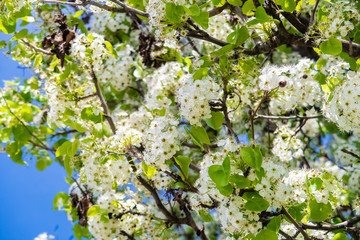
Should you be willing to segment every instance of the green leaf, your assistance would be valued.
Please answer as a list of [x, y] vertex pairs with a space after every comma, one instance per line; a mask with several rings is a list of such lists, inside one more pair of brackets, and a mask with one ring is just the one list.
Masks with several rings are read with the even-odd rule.
[[245, 177], [238, 174], [234, 174], [230, 176], [229, 181], [230, 183], [235, 184], [238, 189], [243, 189], [249, 187], [251, 182], [250, 181], [250, 180]]
[[70, 200], [70, 198], [68, 194], [64, 192], [61, 192], [59, 193], [54, 197], [53, 202], [53, 210], [58, 210], [59, 208], [59, 207], [68, 205]]
[[256, 9], [254, 5], [253, 0], [247, 0], [244, 4], [242, 8], [242, 11], [244, 15], [250, 16], [254, 14], [253, 11], [257, 10]]
[[270, 205], [268, 201], [267, 201], [261, 196], [256, 192], [247, 192], [245, 193], [244, 193], [243, 197], [247, 202], [246, 201], [244, 208], [250, 211], [252, 211], [259, 212], [267, 210]]
[[83, 110], [81, 112], [81, 118], [85, 120], [89, 120], [95, 122], [97, 122], [101, 120], [101, 116], [100, 114], [96, 115], [93, 112], [93, 107], [85, 107], [87, 108], [83, 108]]
[[227, 181], [226, 176], [223, 167], [220, 165], [213, 165], [209, 167], [208, 173], [210, 178], [214, 181], [217, 186], [224, 186], [228, 184], [228, 179]]
[[305, 203], [303, 203], [299, 205], [294, 205], [290, 207], [287, 210], [292, 217], [298, 222], [300, 222], [306, 214], [304, 213], [304, 209], [307, 207]]
[[86, 128], [81, 124], [76, 122], [71, 121], [73, 120], [67, 119], [68, 120], [64, 121], [65, 124], [71, 128], [76, 130], [82, 133], [83, 132], [84, 132], [88, 129]]
[[13, 34], [15, 32], [16, 28], [16, 21], [13, 20], [15, 19], [9, 18], [8, 14], [1, 14], [0, 21], [0, 31], [1, 31], [6, 34]]
[[22, 155], [23, 153], [21, 149], [22, 146], [17, 143], [19, 142], [11, 142], [7, 144], [5, 148], [7, 152], [12, 160], [13, 161], [18, 164], [23, 165], [28, 165], [27, 163], [22, 160]]
[[205, 119], [206, 122], [208, 126], [215, 130], [217, 130], [221, 129], [222, 125], [224, 121], [224, 114], [221, 112], [216, 112], [212, 111], [211, 113], [212, 117], [208, 119]]
[[227, 177], [227, 179], [229, 178], [230, 174], [230, 166], [231, 168], [230, 163], [230, 159], [227, 155], [223, 161], [222, 166], [224, 170], [224, 172]]
[[107, 41], [104, 41], [104, 43], [107, 49], [114, 58], [117, 58], [118, 56], [116, 50], [115, 52], [111, 43]]
[[332, 208], [330, 203], [325, 204], [316, 202], [316, 200], [312, 199], [309, 204], [310, 210], [310, 218], [315, 221], [318, 222], [320, 222], [326, 220], [329, 216], [332, 211]]
[[63, 156], [61, 155], [66, 155], [68, 152], [68, 150], [67, 150], [70, 146], [72, 143], [68, 141], [65, 142], [59, 147], [58, 148], [55, 155], [57, 156], [55, 157]]
[[279, 5], [281, 5], [283, 11], [284, 10], [286, 12], [293, 12], [295, 10], [296, 6], [295, 0], [278, 0], [275, 2]]
[[322, 182], [321, 178], [315, 177], [317, 178], [312, 178], [308, 180], [308, 183], [310, 187], [313, 191], [320, 190], [322, 186]]
[[259, 23], [264, 23], [269, 21], [270, 19], [270, 18], [266, 13], [265, 9], [261, 6], [260, 6], [256, 8], [256, 21], [257, 19]]
[[242, 6], [242, 1], [240, 0], [228, 0], [228, 3], [234, 6]]
[[210, 26], [208, 25], [209, 23], [209, 13], [206, 11], [201, 12], [198, 16], [192, 16], [192, 19], [204, 29], [206, 29]]
[[214, 57], [220, 56], [226, 54], [228, 52], [229, 52], [234, 49], [235, 46], [233, 44], [229, 44], [227, 45], [226, 45], [223, 47], [211, 53], [210, 55]]
[[208, 172], [209, 176], [214, 182], [217, 186], [218, 187], [223, 187], [227, 185], [228, 185], [229, 181], [230, 169], [230, 158], [228, 157], [226, 157], [223, 162], [222, 165], [214, 165], [210, 166]]
[[167, 4], [166, 2], [166, 17], [173, 23], [175, 23], [180, 22], [181, 18], [181, 17], [184, 13], [184, 8], [181, 6], [177, 6], [176, 4], [168, 2]]
[[237, 37], [235, 43], [236, 46], [242, 45], [249, 37], [249, 33], [247, 28], [245, 27], [247, 26], [243, 26], [237, 31], [236, 35]]
[[201, 209], [200, 211], [199, 209], [199, 214], [203, 221], [205, 222], [209, 222], [213, 221], [213, 219], [211, 215], [207, 212], [205, 212], [205, 211]]
[[88, 209], [87, 214], [88, 217], [92, 217], [100, 214], [101, 210], [100, 212], [100, 206], [98, 205], [94, 205]]
[[83, 239], [82, 238], [82, 237], [89, 238], [90, 240], [91, 236], [87, 228], [88, 227], [82, 227], [78, 222], [75, 226], [74, 224], [73, 230], [72, 228], [75, 237], [79, 240]]
[[108, 137], [112, 136], [113, 133], [108, 123], [107, 122], [103, 122], [102, 124], [102, 128], [103, 134], [107, 137]]
[[189, 7], [191, 8], [186, 8], [186, 7], [184, 8], [186, 13], [187, 13], [191, 16], [199, 16], [200, 14], [200, 9], [198, 5], [196, 4], [194, 4]]
[[326, 84], [326, 75], [322, 74], [324, 73], [319, 72], [314, 76], [314, 80], [316, 80], [319, 84], [324, 85], [322, 84]]
[[5, 46], [7, 45], [5, 40], [1, 40], [3, 41], [0, 41], [0, 50], [3, 48], [7, 47]]
[[40, 54], [38, 54], [35, 59], [33, 67], [35, 68], [40, 65], [43, 59], [43, 56]]
[[70, 159], [71, 160], [69, 156], [66, 156], [64, 160], [64, 166], [67, 173], [70, 178], [71, 178], [73, 170], [71, 167], [70, 163]]
[[232, 185], [230, 184], [228, 184], [224, 186], [217, 186], [217, 188], [221, 194], [225, 196], [229, 196], [233, 193], [234, 189]]
[[83, 10], [79, 10], [81, 11], [77, 11], [74, 16], [76, 18], [80, 17], [83, 13], [85, 11]]
[[142, 168], [144, 173], [151, 179], [152, 179], [155, 172], [157, 172], [157, 168], [152, 166], [147, 165], [144, 160], [143, 162], [142, 160]]
[[204, 150], [204, 148], [201, 142], [198, 140], [196, 138], [191, 132], [192, 131], [188, 130], [186, 127], [184, 128], [185, 130], [190, 136], [194, 144], [195, 144], [201, 148], [201, 150]]
[[350, 67], [351, 70], [356, 71], [358, 70], [359, 66], [357, 64], [355, 59], [351, 57], [350, 57], [348, 53], [342, 52], [341, 54], [340, 52], [340, 57], [345, 61], [349, 63]]
[[339, 55], [342, 51], [342, 45], [341, 41], [335, 38], [329, 38], [328, 40], [321, 43], [320, 45], [320, 49], [324, 54], [335, 55]]
[[28, 29], [22, 29], [22, 30], [14, 35], [12, 39], [14, 40], [18, 40], [23, 38], [28, 35]]
[[275, 232], [268, 229], [262, 229], [256, 236], [254, 239], [255, 240], [278, 240], [277, 234]]
[[76, 154], [79, 149], [80, 143], [80, 141], [76, 139], [75, 141], [70, 144], [67, 150], [68, 156], [72, 157], [73, 156]]
[[348, 240], [347, 235], [343, 233], [337, 233], [333, 238], [332, 240]]
[[183, 156], [180, 155], [180, 156], [175, 157], [175, 160], [176, 162], [180, 167], [185, 176], [182, 176], [183, 180], [188, 178], [188, 173], [189, 167], [191, 160], [190, 158]]
[[70, 157], [74, 156], [77, 152], [79, 148], [80, 143], [79, 140], [75, 140], [74, 142], [68, 142], [70, 141], [65, 142], [57, 149], [56, 153], [56, 157], [63, 156], [61, 155], [66, 155]]
[[36, 168], [40, 171], [44, 171], [46, 168], [47, 167], [52, 164], [52, 160], [50, 156], [46, 155], [44, 156], [37, 156]]
[[281, 216], [276, 216], [274, 217], [273, 217], [269, 223], [268, 222], [267, 229], [268, 229], [276, 233], [278, 233], [280, 228], [281, 222]]
[[260, 146], [259, 145], [254, 149], [251, 147], [245, 147], [240, 150], [240, 155], [242, 159], [243, 160], [251, 167], [259, 171], [261, 169], [262, 161], [262, 155], [260, 150]]
[[211, 144], [210, 140], [209, 139], [208, 135], [204, 127], [200, 126], [191, 126], [191, 130], [190, 131], [195, 138], [199, 141], [206, 144]]

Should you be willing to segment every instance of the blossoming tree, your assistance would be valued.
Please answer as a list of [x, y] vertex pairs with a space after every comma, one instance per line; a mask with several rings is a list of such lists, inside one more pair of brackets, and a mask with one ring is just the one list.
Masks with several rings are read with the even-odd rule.
[[69, 193], [59, 193], [54, 199], [54, 209], [64, 209], [73, 223], [75, 238], [118, 239], [328, 239], [359, 239], [360, 235], [360, 134], [360, 75], [358, 71], [360, 52], [360, 3], [353, 0], [107, 0], [3, 0], [0, 4], [0, 31], [13, 35], [9, 41], [1, 41], [0, 46], [23, 65], [32, 69], [35, 75], [28, 79], [6, 82], [0, 97], [0, 136], [4, 148], [13, 161], [19, 164], [26, 164], [25, 159], [36, 161], [36, 166], [41, 172], [54, 161], [66, 168]]

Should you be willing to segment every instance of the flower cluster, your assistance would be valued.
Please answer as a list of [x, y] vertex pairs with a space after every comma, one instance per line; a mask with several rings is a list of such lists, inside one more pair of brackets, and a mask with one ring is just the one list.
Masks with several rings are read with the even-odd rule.
[[215, 99], [219, 99], [219, 91], [220, 87], [214, 80], [209, 77], [205, 77], [200, 80], [193, 80], [192, 75], [188, 74], [181, 77], [180, 81], [182, 86], [177, 92], [177, 102], [180, 103], [180, 112], [183, 117], [189, 121], [191, 125], [200, 125], [200, 120], [202, 119], [211, 118], [211, 112], [209, 104], [209, 100]]

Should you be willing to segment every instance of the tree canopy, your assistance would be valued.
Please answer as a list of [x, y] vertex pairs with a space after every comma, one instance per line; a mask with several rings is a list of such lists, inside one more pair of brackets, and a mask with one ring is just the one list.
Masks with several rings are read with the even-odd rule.
[[65, 210], [73, 224], [75, 238], [116, 239], [270, 239], [338, 239], [360, 239], [360, 72], [360, 2], [352, 0], [97, 0], [2, 0], [0, 4], [0, 31], [11, 36], [10, 41], [0, 41], [0, 47], [21, 64], [33, 70], [32, 78], [6, 81], [0, 95], [0, 137], [3, 147], [14, 162], [21, 165], [34, 160], [38, 170], [43, 171], [55, 161], [66, 169], [69, 192], [61, 192], [54, 197], [54, 210]]

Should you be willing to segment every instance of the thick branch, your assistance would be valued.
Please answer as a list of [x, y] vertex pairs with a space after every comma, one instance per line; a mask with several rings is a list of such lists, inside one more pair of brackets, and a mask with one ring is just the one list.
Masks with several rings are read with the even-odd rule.
[[224, 10], [230, 7], [230, 6], [227, 1], [223, 6], [217, 7], [214, 8], [208, 11], [209, 15], [209, 17], [212, 17], [219, 14]]

